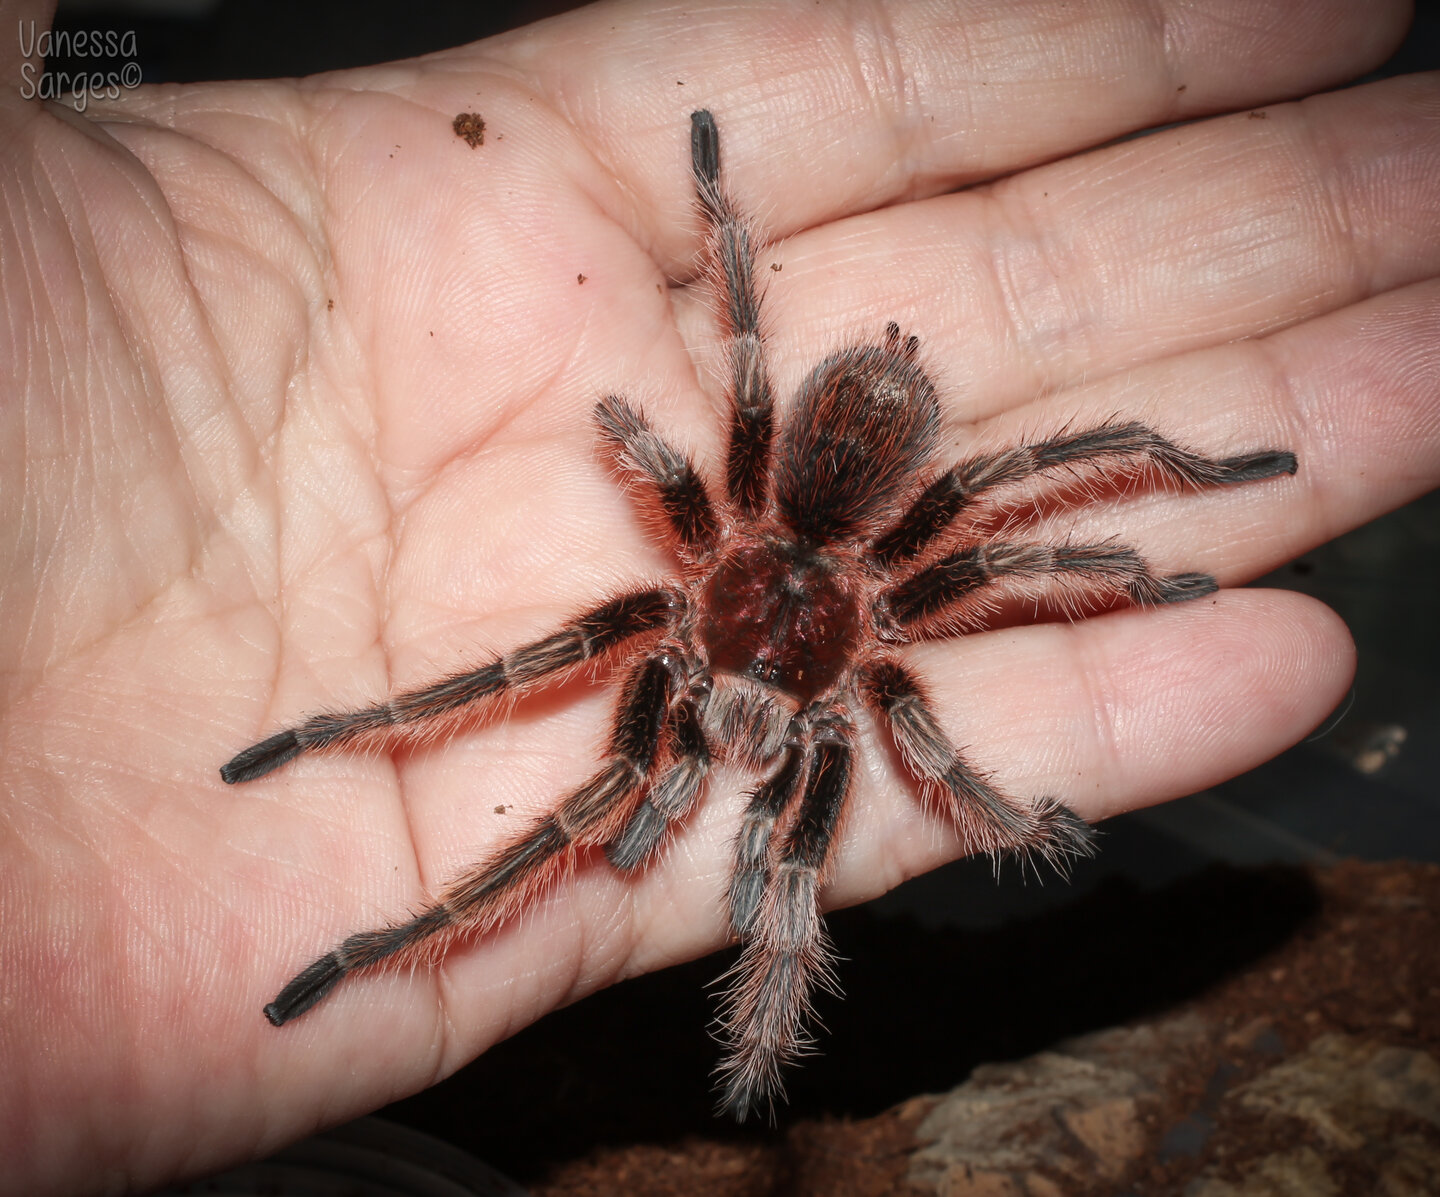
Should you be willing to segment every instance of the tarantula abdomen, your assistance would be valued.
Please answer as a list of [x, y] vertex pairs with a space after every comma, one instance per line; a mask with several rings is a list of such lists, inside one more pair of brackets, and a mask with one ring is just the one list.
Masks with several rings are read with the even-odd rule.
[[827, 357], [803, 383], [781, 437], [775, 487], [777, 512], [797, 537], [813, 544], [831, 544], [874, 534], [877, 526], [895, 515], [895, 503], [934, 451], [939, 425], [939, 408], [933, 386], [915, 360], [918, 343], [914, 336], [901, 343], [898, 326], [891, 325], [883, 344], [854, 346]]

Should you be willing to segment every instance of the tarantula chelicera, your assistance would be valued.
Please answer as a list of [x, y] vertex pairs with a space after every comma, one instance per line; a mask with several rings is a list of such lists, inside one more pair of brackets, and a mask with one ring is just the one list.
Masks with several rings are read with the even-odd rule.
[[692, 166], [728, 335], [728, 443], [722, 496], [625, 398], [611, 394], [594, 408], [601, 444], [620, 474], [645, 501], [679, 561], [674, 581], [635, 588], [577, 615], [552, 634], [474, 669], [354, 712], [318, 714], [239, 753], [220, 770], [226, 783], [253, 780], [304, 752], [388, 742], [445, 720], [452, 726], [582, 666], [609, 663], [624, 675], [606, 752], [598, 771], [506, 847], [466, 872], [409, 921], [355, 934], [302, 970], [263, 1011], [276, 1027], [311, 1009], [347, 974], [388, 961], [420, 960], [456, 935], [485, 933], [531, 901], [577, 852], [597, 847], [622, 872], [645, 867], [699, 799], [713, 762], [727, 755], [761, 775], [740, 819], [726, 901], [731, 929], [743, 945], [723, 1012], [722, 1108], [741, 1118], [780, 1091], [780, 1068], [810, 1045], [805, 1023], [812, 988], [830, 977], [819, 902], [855, 770], [857, 706], [865, 703], [888, 734], [926, 803], [957, 823], [971, 850], [1039, 856], [1057, 864], [1092, 851], [1089, 827], [1056, 798], [1017, 801], [968, 761], [937, 720], [920, 682], [897, 650], [909, 642], [956, 634], [1011, 583], [1060, 589], [1073, 584], [1143, 606], [1187, 600], [1215, 591], [1216, 581], [1202, 573], [1155, 574], [1134, 549], [1113, 543], [1026, 543], [967, 533], [958, 516], [983, 495], [1017, 483], [1080, 470], [1152, 476], [1190, 488], [1246, 482], [1296, 471], [1295, 455], [1276, 449], [1213, 460], [1181, 448], [1140, 423], [1113, 421], [933, 468], [940, 419], [935, 388], [918, 360], [918, 339], [889, 324], [882, 339], [834, 351], [809, 372], [778, 428], [764, 352], [753, 232], [720, 182], [719, 133], [709, 111], [692, 114]]

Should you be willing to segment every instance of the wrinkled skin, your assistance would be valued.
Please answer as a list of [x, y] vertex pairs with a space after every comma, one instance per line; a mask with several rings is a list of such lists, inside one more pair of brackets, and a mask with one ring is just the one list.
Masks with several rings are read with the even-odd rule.
[[[455, 952], [436, 970], [357, 978], [306, 1019], [275, 1031], [259, 1010], [297, 966], [350, 931], [399, 915], [586, 774], [603, 735], [607, 691], [579, 683], [521, 705], [513, 720], [407, 756], [309, 758], [262, 782], [227, 790], [215, 768], [239, 747], [311, 710], [362, 703], [548, 629], [584, 602], [667, 567], [595, 455], [589, 410], [601, 392], [623, 389], [713, 468], [718, 448], [714, 316], [692, 274], [698, 239], [684, 139], [689, 111], [702, 102], [725, 124], [728, 184], [785, 244], [768, 254], [770, 348], [782, 396], [822, 353], [895, 321], [920, 334], [946, 410], [943, 453], [1124, 412], [1208, 453], [1276, 443], [1297, 451], [1301, 472], [1286, 483], [1105, 505], [1073, 526], [1140, 546], [1161, 568], [1209, 571], [1237, 585], [1433, 486], [1440, 471], [1440, 215], [1437, 81], [1416, 76], [1293, 102], [1382, 61], [1403, 31], [1401, 6], [1282, 0], [1026, 7], [967, 0], [935, 28], [932, 5], [746, 6], [704, 26], [678, 9], [594, 8], [498, 40], [414, 62], [293, 82], [140, 89], [76, 115], [2, 91], [1, 360], [14, 363], [0, 410], [0, 618], [4, 708], [0, 797], [0, 1189], [27, 1193], [144, 1186], [256, 1154], [429, 1084], [548, 1010], [599, 986], [716, 948], [739, 779], [723, 772], [710, 802], [641, 880], [588, 865], [519, 926]], [[1055, 794], [1092, 820], [1202, 788], [1270, 757], [1317, 725], [1347, 690], [1352, 648], [1336, 616], [1297, 594], [1232, 590], [1187, 606], [981, 634], [911, 652], [954, 736], [1017, 794]], [[857, 903], [963, 850], [924, 822], [890, 755], [867, 754], [829, 904]], [[1070, 157], [1128, 131], [1223, 111], [1237, 114]], [[462, 110], [485, 116], [486, 144], [472, 150], [449, 127]], [[14, 34], [0, 39], [6, 81], [20, 78]], [[7, 5], [5, 29], [45, 11]]]

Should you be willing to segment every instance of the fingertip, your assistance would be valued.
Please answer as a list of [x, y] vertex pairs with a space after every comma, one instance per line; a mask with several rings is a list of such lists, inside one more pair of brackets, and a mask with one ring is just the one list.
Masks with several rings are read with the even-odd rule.
[[1323, 601], [1292, 590], [1255, 588], [1237, 592], [1237, 597], [1254, 606], [1263, 623], [1256, 626], [1259, 631], [1272, 628], [1277, 684], [1270, 687], [1277, 697], [1283, 692], [1293, 697], [1297, 739], [1323, 722], [1345, 697], [1354, 681], [1357, 664], [1357, 650], [1353, 636], [1343, 618]]

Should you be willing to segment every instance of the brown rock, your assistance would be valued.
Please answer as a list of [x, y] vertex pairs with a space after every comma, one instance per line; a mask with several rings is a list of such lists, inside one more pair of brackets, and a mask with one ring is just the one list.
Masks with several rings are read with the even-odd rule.
[[1113, 1029], [1077, 1039], [1017, 1063], [977, 1067], [968, 1081], [941, 1099], [915, 1130], [921, 1146], [912, 1156], [909, 1183], [948, 1197], [1032, 1196], [1068, 1192], [1075, 1182], [1118, 1179], [1144, 1151], [1149, 1137], [1144, 1120], [1144, 1107], [1157, 1105], [1162, 1088], [1196, 1045], [1211, 1037], [1204, 1023], [1193, 1016], [1180, 1016], [1146, 1027]]

